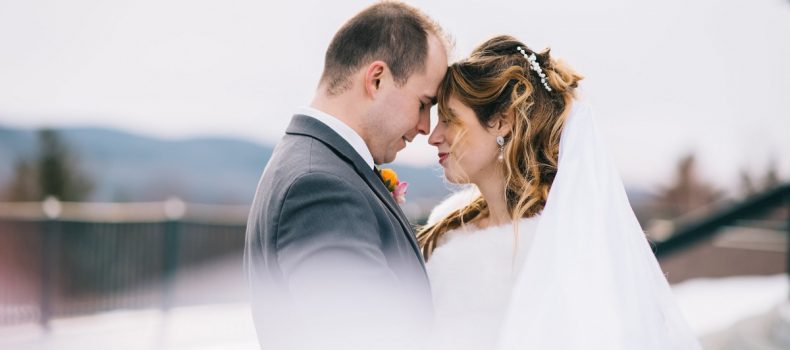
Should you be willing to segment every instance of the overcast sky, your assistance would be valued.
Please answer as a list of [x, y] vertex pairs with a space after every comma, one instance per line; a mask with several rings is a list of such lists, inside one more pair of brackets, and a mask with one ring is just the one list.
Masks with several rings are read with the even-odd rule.
[[[337, 27], [371, 1], [323, 1], [97, 0], [0, 0], [0, 124], [15, 126], [108, 126], [168, 138], [210, 135], [228, 136], [272, 144], [280, 138], [295, 108], [310, 102], [322, 67], [324, 52]], [[475, 45], [496, 34], [512, 34], [536, 49], [550, 46], [555, 57], [563, 57], [585, 76], [582, 95], [596, 109], [599, 125], [627, 183], [649, 187], [670, 182], [676, 160], [688, 151], [698, 154], [703, 174], [726, 188], [736, 185], [739, 168], [762, 173], [771, 158], [776, 160], [785, 179], [790, 177], [790, 91], [790, 2], [783, 0], [549, 1], [409, 1], [439, 21], [456, 40], [455, 59], [468, 54]], [[433, 164], [437, 157], [423, 136], [405, 150], [396, 161], [411, 164]]]

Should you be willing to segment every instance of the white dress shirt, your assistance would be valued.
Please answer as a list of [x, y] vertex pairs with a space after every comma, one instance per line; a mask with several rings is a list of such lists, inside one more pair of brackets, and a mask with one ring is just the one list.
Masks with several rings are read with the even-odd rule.
[[297, 110], [297, 114], [305, 115], [317, 119], [341, 136], [345, 141], [349, 143], [352, 147], [365, 161], [370, 169], [374, 169], [374, 161], [371, 153], [366, 144], [360, 135], [343, 121], [329, 114], [314, 108], [306, 106], [302, 106]]

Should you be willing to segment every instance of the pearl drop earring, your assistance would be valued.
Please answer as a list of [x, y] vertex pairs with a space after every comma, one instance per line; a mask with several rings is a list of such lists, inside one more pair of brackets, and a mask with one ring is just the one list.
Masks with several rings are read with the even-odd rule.
[[498, 144], [500, 152], [499, 151], [498, 161], [502, 162], [504, 159], [504, 145], [505, 141], [503, 136], [497, 136], [496, 139], [496, 143]]

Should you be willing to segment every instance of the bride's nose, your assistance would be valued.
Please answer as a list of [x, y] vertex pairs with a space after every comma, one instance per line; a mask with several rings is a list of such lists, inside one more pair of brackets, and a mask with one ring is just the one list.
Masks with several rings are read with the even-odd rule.
[[429, 144], [437, 147], [444, 142], [444, 131], [445, 127], [443, 123], [440, 121], [436, 126], [433, 131], [430, 135], [428, 139]]

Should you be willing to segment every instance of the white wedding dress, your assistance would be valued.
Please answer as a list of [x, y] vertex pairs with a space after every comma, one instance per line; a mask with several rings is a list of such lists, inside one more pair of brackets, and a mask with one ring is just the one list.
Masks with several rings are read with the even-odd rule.
[[[512, 225], [479, 229], [469, 225], [447, 232], [425, 264], [431, 282], [435, 309], [435, 323], [428, 349], [470, 350], [475, 349], [510, 349], [696, 350], [701, 348], [676, 304], [668, 283], [630, 206], [620, 178], [595, 130], [593, 114], [589, 107], [576, 102], [563, 128], [557, 172], [545, 207], [539, 216], [519, 220], [517, 240]], [[478, 194], [474, 188], [455, 194], [434, 209], [428, 223], [436, 222], [450, 212], [472, 201]]]

